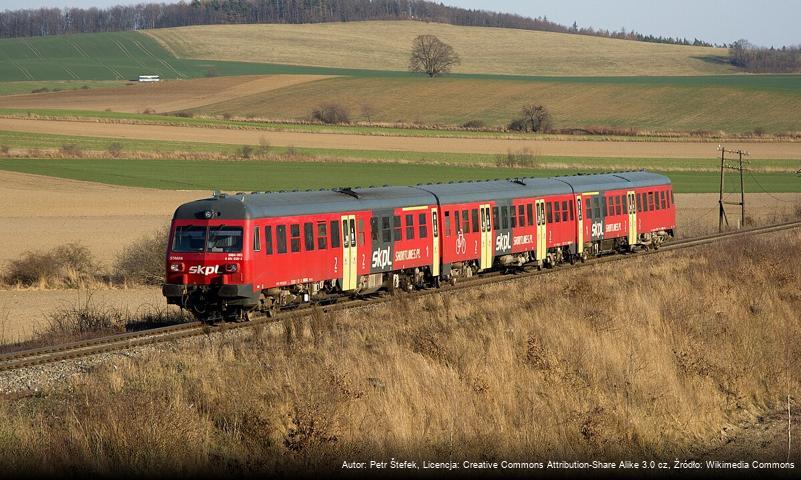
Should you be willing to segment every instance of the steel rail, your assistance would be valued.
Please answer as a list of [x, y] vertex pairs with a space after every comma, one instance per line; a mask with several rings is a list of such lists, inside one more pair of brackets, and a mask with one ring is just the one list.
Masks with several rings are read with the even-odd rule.
[[[398, 297], [385, 293], [343, 301], [324, 306], [310, 305], [284, 310], [273, 317], [260, 315], [248, 322], [207, 325], [197, 321], [134, 332], [130, 332], [52, 346], [26, 350], [0, 355], [0, 372], [85, 357], [101, 353], [108, 353], [140, 346], [167, 342], [211, 333], [269, 324], [275, 324], [286, 318], [299, 315], [309, 316], [316, 308], [323, 312], [370, 308]], [[446, 293], [467, 288], [515, 281], [530, 277], [572, 271], [578, 268], [592, 267], [601, 264], [652, 255], [661, 252], [678, 250], [746, 236], [771, 233], [801, 227], [801, 221], [745, 229], [674, 241], [660, 247], [634, 253], [601, 256], [573, 265], [566, 265], [539, 270], [529, 270], [521, 269], [513, 273], [494, 271], [481, 274], [468, 280], [433, 288], [412, 291], [407, 294], [409, 298], [436, 293]]]

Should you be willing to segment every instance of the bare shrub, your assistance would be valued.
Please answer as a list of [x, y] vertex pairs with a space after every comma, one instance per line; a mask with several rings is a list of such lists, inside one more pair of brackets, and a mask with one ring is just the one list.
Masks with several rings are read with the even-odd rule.
[[156, 114], [156, 110], [152, 108], [148, 107], [141, 112], [144, 114], [150, 115], [155, 114]]
[[343, 105], [335, 103], [329, 103], [321, 105], [313, 110], [311, 115], [313, 120], [319, 121], [323, 123], [332, 124], [350, 123], [349, 111]]
[[526, 130], [526, 122], [522, 119], [517, 118], [519, 119], [514, 119], [508, 124], [507, 129], [511, 131], [515, 131], [522, 132]]
[[168, 228], [164, 227], [150, 234], [141, 237], [130, 244], [117, 254], [113, 268], [114, 276], [117, 281], [128, 284], [160, 285], [164, 281], [165, 255], [168, 237]]
[[259, 141], [259, 145], [258, 152], [261, 155], [265, 155], [269, 153], [270, 147], [271, 146], [269, 140], [265, 137], [260, 137]]
[[484, 121], [475, 119], [474, 120], [470, 120], [465, 122], [461, 125], [462, 128], [475, 129], [481, 129], [486, 127], [486, 125]]
[[498, 155], [496, 158], [496, 165], [500, 167], [512, 167], [533, 168], [538, 166], [536, 159], [536, 154], [527, 149], [515, 152], [510, 151], [503, 155]]
[[233, 116], [231, 113], [227, 112], [224, 112], [222, 116], [224, 120], [231, 120]]
[[249, 145], [244, 145], [237, 149], [237, 156], [241, 158], [248, 159], [252, 158], [254, 151], [254, 147]]
[[522, 118], [524, 122], [524, 131], [541, 132], [547, 132], [551, 130], [552, 122], [550, 113], [543, 105], [533, 104], [526, 104], [521, 110]]
[[63, 155], [75, 157], [78, 157], [82, 155], [82, 148], [77, 144], [68, 143], [70, 144], [63, 144], [60, 149], [60, 151]]
[[7, 155], [10, 151], [10, 147], [11, 146], [3, 144], [5, 145], [0, 145], [0, 153], [4, 154], [2, 155]]
[[70, 243], [55, 248], [47, 252], [37, 251], [29, 251], [22, 254], [21, 258], [9, 262], [3, 279], [6, 284], [26, 286], [57, 287], [77, 288], [98, 279], [98, 268], [93, 256], [87, 247], [76, 243]]
[[110, 144], [109, 145], [107, 149], [108, 153], [113, 157], [116, 158], [120, 156], [123, 150], [123, 146], [120, 142], [114, 142]]

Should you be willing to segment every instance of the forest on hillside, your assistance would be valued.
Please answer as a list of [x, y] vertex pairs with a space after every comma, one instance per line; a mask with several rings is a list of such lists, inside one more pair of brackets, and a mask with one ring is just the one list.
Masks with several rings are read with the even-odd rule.
[[81, 33], [90, 33], [217, 24], [286, 23], [290, 24], [376, 20], [422, 20], [464, 26], [476, 26], [510, 28], [578, 34], [652, 42], [708, 46], [712, 44], [696, 39], [691, 40], [642, 34], [632, 31], [597, 30], [590, 27], [566, 26], [553, 22], [544, 17], [533, 18], [512, 14], [459, 8], [423, 0], [193, 0], [174, 4], [145, 3], [134, 5], [120, 5], [103, 9], [95, 8], [52, 8], [26, 9], [0, 12], [0, 37], [26, 37]]

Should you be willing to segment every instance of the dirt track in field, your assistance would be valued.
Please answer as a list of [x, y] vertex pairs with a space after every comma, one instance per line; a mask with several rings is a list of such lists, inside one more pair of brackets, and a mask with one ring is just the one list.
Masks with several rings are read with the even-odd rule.
[[[715, 156], [717, 144], [709, 143], [673, 142], [556, 141], [470, 138], [399, 137], [386, 136], [315, 133], [280, 132], [152, 125], [136, 125], [75, 121], [63, 121], [16, 119], [0, 119], [0, 130], [81, 136], [172, 141], [201, 142], [240, 145], [258, 145], [263, 138], [274, 146], [284, 146], [368, 150], [493, 154], [528, 149], [537, 155], [636, 158], [707, 158]], [[750, 151], [755, 159], [801, 159], [801, 143], [727, 143], [727, 148], [735, 149], [740, 148]]]
[[268, 91], [331, 77], [311, 75], [274, 75], [270, 76], [249, 76], [227, 77], [167, 81], [155, 83], [133, 83], [123, 87], [102, 89], [76, 90], [46, 93], [4, 96], [0, 98], [0, 108], [60, 109], [75, 110], [108, 110], [116, 112], [141, 113], [148, 109], [157, 113], [172, 112], [199, 107], [232, 100], [240, 97], [263, 93]]

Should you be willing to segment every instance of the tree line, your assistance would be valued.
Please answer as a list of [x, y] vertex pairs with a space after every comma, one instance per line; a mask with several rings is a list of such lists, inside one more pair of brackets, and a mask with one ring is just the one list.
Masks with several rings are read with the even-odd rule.
[[482, 26], [568, 33], [662, 43], [711, 46], [711, 44], [695, 39], [691, 42], [685, 39], [640, 34], [636, 32], [599, 30], [588, 27], [579, 27], [575, 22], [569, 27], [552, 22], [545, 17], [532, 18], [514, 14], [459, 8], [422, 0], [192, 0], [171, 4], [142, 4], [126, 6], [122, 5], [106, 8], [52, 8], [26, 9], [0, 12], [0, 37], [26, 37], [81, 33], [90, 33], [216, 24], [289, 23], [306, 23], [410, 19], [445, 23], [463, 26]]
[[801, 70], [801, 47], [764, 48], [756, 47], [746, 40], [738, 40], [732, 44], [729, 50], [730, 62], [735, 66], [740, 67], [750, 72], [759, 73], [792, 73]]

